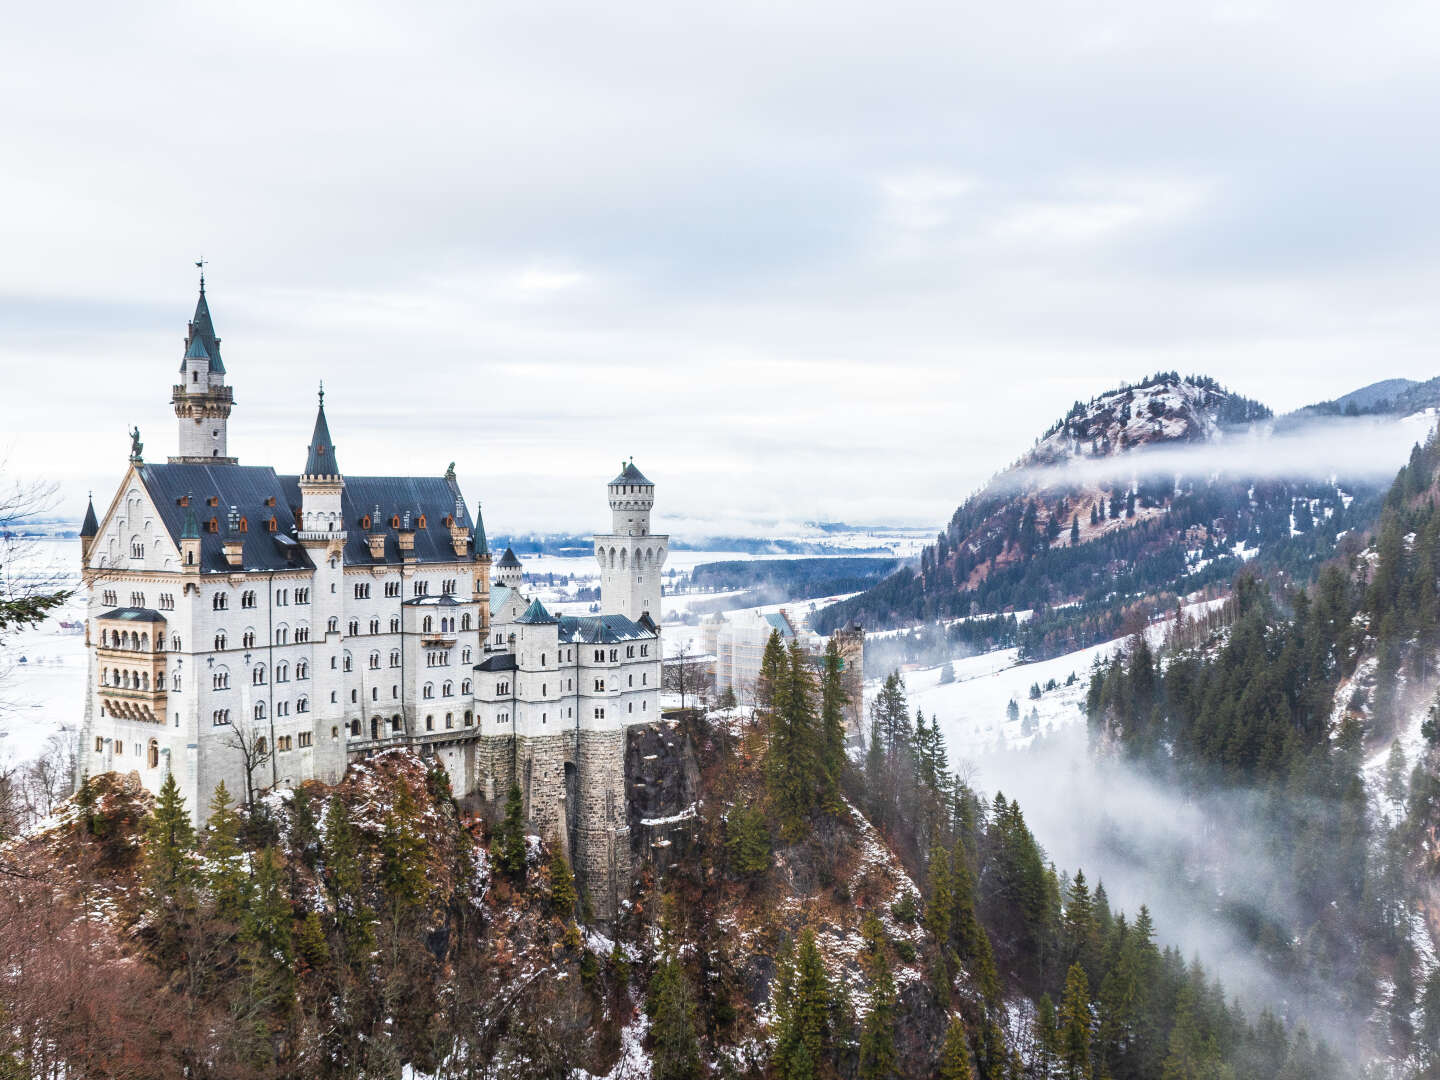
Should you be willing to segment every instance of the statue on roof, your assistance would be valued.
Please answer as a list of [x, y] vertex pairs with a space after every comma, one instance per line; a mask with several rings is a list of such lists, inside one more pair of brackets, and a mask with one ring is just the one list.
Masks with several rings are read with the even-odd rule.
[[132, 441], [130, 456], [130, 462], [138, 463], [142, 461], [143, 443], [141, 440], [138, 426], [134, 426], [129, 433]]
[[452, 460], [447, 468], [445, 475], [445, 479], [452, 482], [456, 480], [455, 462]]

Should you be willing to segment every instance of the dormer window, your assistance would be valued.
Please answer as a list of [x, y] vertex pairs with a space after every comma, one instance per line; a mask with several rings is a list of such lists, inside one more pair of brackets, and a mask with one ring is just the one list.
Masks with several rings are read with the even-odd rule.
[[417, 525], [419, 529], [426, 529], [426, 516], [422, 514], [418, 516]]
[[218, 506], [218, 496], [212, 496], [207, 499], [207, 505], [214, 507]]
[[400, 519], [398, 515], [392, 515], [389, 527], [398, 529], [400, 526]]

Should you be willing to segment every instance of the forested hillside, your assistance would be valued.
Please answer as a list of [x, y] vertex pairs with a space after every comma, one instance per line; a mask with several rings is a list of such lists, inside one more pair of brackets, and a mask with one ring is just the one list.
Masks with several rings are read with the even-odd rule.
[[[1417, 1064], [1440, 1068], [1440, 970], [1424, 963], [1432, 926], [1440, 926], [1440, 846], [1440, 706], [1433, 705], [1440, 634], [1440, 486], [1436, 486], [1440, 447], [1433, 437], [1402, 470], [1387, 495], [1373, 544], [1324, 568], [1313, 588], [1271, 588], [1248, 574], [1238, 579], [1225, 633], [1178, 638], [1176, 647], [1159, 662], [1142, 639], [1092, 679], [1088, 707], [1093, 739], [1099, 749], [1124, 754], [1204, 800], [1218, 828], [1259, 826], [1268, 832], [1272, 856], [1295, 883], [1296, 904], [1284, 908], [1245, 892], [1246, 867], [1235, 866], [1233, 924], [1298, 995], [1347, 1017], [1377, 1050]], [[1382, 772], [1364, 769], [1390, 746]]]
[[874, 711], [866, 757], [854, 763], [844, 754], [840, 658], [830, 652], [817, 685], [803, 656], [773, 638], [766, 654], [760, 710], [753, 722], [698, 712], [657, 732], [695, 762], [698, 797], [638, 859], [634, 900], [612, 925], [594, 925], [559, 847], [522, 833], [518, 788], [498, 822], [466, 823], [440, 772], [404, 750], [354, 765], [337, 788], [313, 784], [238, 809], [219, 793], [207, 827], [197, 836], [172, 784], [155, 800], [117, 774], [94, 777], [52, 822], [0, 849], [0, 863], [13, 886], [0, 895], [0, 1074], [21, 1076], [230, 1077], [605, 1077], [953, 1078], [1344, 1077], [1340, 1057], [1273, 1012], [1242, 1013], [1202, 965], [1167, 947], [1147, 911], [1115, 912], [1101, 884], [1051, 866], [1018, 805], [999, 794], [987, 801], [950, 771], [938, 725], [910, 712], [899, 679], [889, 679]]
[[1257, 550], [1269, 566], [1305, 573], [1333, 553], [1341, 535], [1373, 521], [1379, 487], [1361, 478], [1283, 479], [1265, 475], [1259, 462], [1253, 476], [1214, 473], [1199, 454], [1185, 471], [1170, 456], [1151, 469], [1146, 455], [1167, 448], [1202, 446], [1270, 421], [1270, 410], [1205, 378], [1177, 376], [1172, 371], [1077, 404], [1045, 432], [1032, 450], [961, 505], [916, 565], [902, 568], [859, 596], [821, 611], [815, 621], [822, 632], [856, 618], [872, 629], [984, 614], [1032, 609], [1037, 615], [1020, 637], [1023, 656], [1040, 659], [1107, 640], [1119, 631], [1128, 609], [1142, 608], [1149, 617], [1174, 607], [1175, 597], [1208, 585], [1227, 582]]

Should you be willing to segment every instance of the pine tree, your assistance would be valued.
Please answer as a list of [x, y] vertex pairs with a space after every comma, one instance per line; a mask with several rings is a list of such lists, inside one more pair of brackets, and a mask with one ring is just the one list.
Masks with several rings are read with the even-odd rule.
[[329, 961], [330, 955], [328, 943], [318, 913], [313, 910], [307, 913], [295, 936], [295, 948], [299, 957], [311, 968], [321, 968]]
[[897, 1057], [894, 1040], [895, 1030], [896, 990], [889, 962], [883, 928], [872, 911], [867, 915], [863, 928], [864, 942], [864, 961], [870, 981], [871, 1006], [861, 1025], [859, 1053], [859, 1077], [863, 1080], [892, 1080], [897, 1074]]
[[195, 833], [172, 772], [167, 774], [157, 797], [156, 804], [147, 826], [145, 850], [147, 883], [154, 894], [163, 897], [173, 897], [193, 885], [196, 875], [193, 857]]
[[181, 939], [198, 906], [197, 887], [200, 875], [194, 860], [195, 833], [173, 775], [169, 772], [164, 780], [146, 830], [144, 880], [148, 907], [151, 913], [155, 952], [166, 963], [177, 961], [182, 951]]
[[653, 1077], [657, 1080], [695, 1080], [702, 1075], [699, 1047], [695, 1025], [694, 1008], [687, 977], [679, 961], [672, 955], [666, 955], [659, 964], [651, 981], [647, 1008], [652, 1018], [651, 1035], [653, 1043]]
[[1072, 521], [1070, 533], [1070, 542], [1072, 546], [1077, 546], [1080, 542], [1080, 528], [1079, 526], [1078, 513], [1072, 517]]
[[776, 1008], [778, 1020], [776, 1046], [772, 1059], [776, 1076], [782, 1080], [810, 1080], [820, 1074], [823, 1063], [828, 1060], [831, 1035], [830, 1021], [834, 1004], [834, 997], [812, 930], [807, 927], [801, 934], [798, 949], [784, 958], [777, 982]]
[[1065, 990], [1060, 1009], [1058, 1049], [1063, 1080], [1089, 1080], [1091, 1074], [1090, 1031], [1090, 1008], [1088, 986], [1084, 970], [1079, 964], [1072, 964], [1067, 974]]
[[968, 1044], [964, 1025], [958, 1017], [952, 1017], [945, 1034], [937, 1069], [937, 1080], [974, 1080], [970, 1064]]
[[782, 686], [787, 681], [788, 665], [784, 645], [778, 630], [772, 630], [766, 642], [756, 683], [756, 692], [757, 704], [760, 709], [770, 712], [774, 710], [778, 693], [782, 693]]
[[401, 782], [397, 788], [391, 807], [385, 816], [380, 841], [381, 862], [380, 882], [392, 906], [392, 921], [397, 923], [405, 912], [419, 906], [429, 892], [425, 855], [425, 841], [418, 828], [418, 812], [414, 797], [407, 786]]
[[848, 698], [843, 679], [843, 662], [833, 636], [827, 645], [822, 668], [820, 693], [821, 705], [821, 737], [822, 785], [819, 804], [826, 813], [836, 814], [841, 810], [840, 786], [846, 764], [845, 741], [846, 737], [844, 710]]
[[337, 931], [344, 946], [346, 960], [356, 968], [369, 956], [374, 946], [373, 924], [375, 916], [364, 901], [362, 871], [356, 835], [343, 802], [337, 797], [331, 799], [325, 814], [325, 830], [322, 856], [325, 883], [334, 906]]
[[823, 787], [824, 763], [812, 700], [811, 683], [805, 658], [797, 642], [791, 642], [786, 658], [786, 667], [775, 687], [771, 735], [766, 761], [771, 798], [776, 808], [782, 839], [793, 844], [804, 836], [809, 820], [817, 808]]
[[293, 992], [293, 965], [294, 957], [291, 908], [285, 876], [275, 848], [267, 846], [256, 857], [254, 885], [250, 903], [241, 924], [241, 955], [249, 980], [249, 992], [254, 1003], [264, 1010], [277, 1013], [287, 1009]]
[[526, 873], [526, 842], [524, 828], [524, 816], [523, 797], [518, 784], [512, 784], [506, 802], [503, 821], [495, 829], [493, 849], [495, 863], [498, 870], [514, 881], [523, 881]]
[[737, 874], [748, 877], [760, 874], [769, 869], [772, 859], [770, 838], [767, 823], [763, 811], [752, 803], [742, 803], [731, 810], [726, 820], [726, 845], [732, 870]]
[[249, 882], [239, 844], [240, 820], [233, 807], [233, 802], [222, 780], [212, 795], [204, 849], [211, 867], [208, 878], [208, 884], [216, 912], [221, 918], [238, 921], [247, 901]]
[[989, 1004], [998, 1005], [1000, 998], [999, 978], [988, 933], [979, 920], [976, 910], [975, 882], [962, 837], [957, 839], [950, 861], [950, 886], [952, 899], [951, 934], [959, 957]]
[[951, 991], [951, 948], [953, 909], [954, 902], [948, 852], [939, 844], [932, 844], [932, 853], [929, 868], [925, 914], [925, 928], [935, 942], [936, 953], [932, 970], [932, 985], [937, 998], [943, 1006], [948, 1004]]
[[552, 912], [564, 919], [573, 918], [578, 900], [573, 874], [563, 852], [558, 835], [552, 839], [549, 866], [549, 902]]

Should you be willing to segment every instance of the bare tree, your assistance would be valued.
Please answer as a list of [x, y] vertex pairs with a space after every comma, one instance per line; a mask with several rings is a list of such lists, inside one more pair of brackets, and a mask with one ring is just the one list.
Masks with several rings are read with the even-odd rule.
[[713, 687], [713, 672], [710, 665], [706, 660], [691, 653], [688, 640], [676, 655], [662, 663], [662, 688], [668, 692], [680, 694], [682, 709], [686, 707], [687, 698], [691, 696], [702, 699], [708, 696], [708, 689]]
[[237, 749], [241, 754], [246, 786], [245, 803], [247, 809], [253, 807], [256, 791], [255, 772], [270, 761], [274, 751], [267, 738], [265, 733], [249, 722], [248, 718], [240, 717], [232, 722], [230, 730], [225, 739], [225, 745]]
[[63, 587], [65, 579], [38, 551], [33, 537], [27, 534], [25, 526], [54, 508], [57, 489], [54, 483], [26, 482], [6, 475], [0, 462], [0, 643], [5, 631], [32, 625], [42, 619], [46, 612], [62, 604], [74, 591]]

